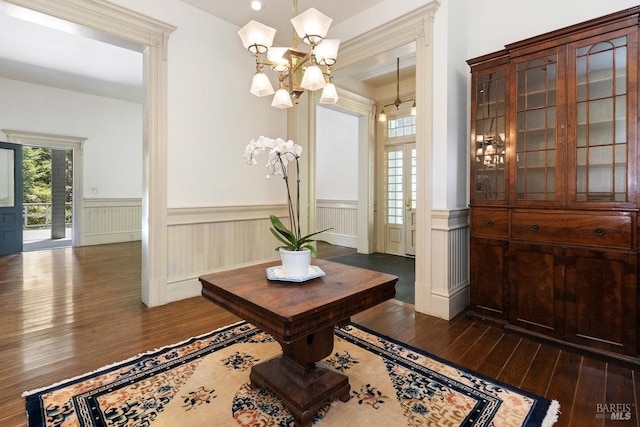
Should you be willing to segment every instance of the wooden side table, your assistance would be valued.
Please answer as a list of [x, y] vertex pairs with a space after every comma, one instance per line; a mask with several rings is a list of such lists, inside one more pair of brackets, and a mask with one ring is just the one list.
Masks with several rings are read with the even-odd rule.
[[350, 317], [395, 296], [396, 276], [318, 259], [312, 263], [322, 269], [327, 275], [302, 283], [271, 281], [266, 278], [266, 269], [280, 264], [273, 262], [201, 276], [202, 296], [269, 333], [279, 342], [282, 348], [282, 355], [256, 365], [251, 369], [250, 380], [252, 385], [269, 388], [281, 398], [294, 417], [296, 426], [305, 427], [310, 425], [314, 416], [327, 400], [338, 398], [346, 402], [349, 398], [350, 388], [347, 376], [315, 363], [332, 354], [334, 326], [349, 322]]

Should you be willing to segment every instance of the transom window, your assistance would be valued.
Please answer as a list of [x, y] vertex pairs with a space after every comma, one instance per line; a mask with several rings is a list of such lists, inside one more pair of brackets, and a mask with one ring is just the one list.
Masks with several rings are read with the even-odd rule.
[[402, 117], [391, 120], [388, 120], [388, 137], [391, 138], [406, 136], [416, 134], [416, 116], [409, 115], [409, 116]]

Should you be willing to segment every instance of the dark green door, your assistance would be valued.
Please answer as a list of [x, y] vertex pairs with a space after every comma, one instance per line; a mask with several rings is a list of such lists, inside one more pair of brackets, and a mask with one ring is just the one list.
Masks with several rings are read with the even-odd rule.
[[0, 255], [5, 255], [22, 252], [23, 247], [22, 208], [23, 204], [22, 199], [23, 188], [22, 167], [22, 146], [19, 145], [0, 142]]

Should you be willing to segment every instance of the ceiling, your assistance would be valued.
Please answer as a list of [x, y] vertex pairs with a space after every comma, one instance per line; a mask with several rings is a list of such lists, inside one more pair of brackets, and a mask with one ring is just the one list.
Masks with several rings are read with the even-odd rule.
[[[277, 30], [274, 45], [283, 46], [292, 46], [293, 30], [290, 20], [293, 16], [293, 0], [262, 0], [263, 8], [259, 11], [252, 10], [250, 6], [251, 0], [236, 0], [237, 6], [231, 7], [224, 1], [200, 0], [180, 0], [183, 2], [216, 16], [241, 28], [251, 20], [255, 20], [273, 28]], [[334, 75], [335, 81], [346, 78], [354, 79], [374, 87], [390, 84], [396, 82], [396, 58], [400, 57], [400, 80], [415, 76], [415, 46], [411, 44], [377, 56], [337, 71]], [[297, 0], [297, 12], [301, 13], [312, 7], [332, 18], [332, 27], [337, 25], [386, 0]], [[331, 28], [327, 37], [331, 38]]]
[[[86, 32], [66, 22], [28, 11], [0, 0], [0, 77], [23, 81], [65, 89], [140, 102], [142, 98], [142, 56], [135, 46], [119, 46], [87, 36]], [[238, 0], [231, 8], [226, 0], [180, 0], [186, 3], [212, 14], [240, 27], [253, 19], [278, 29], [275, 45], [290, 45], [293, 28], [289, 21], [293, 14], [293, 3], [289, 0], [262, 0], [265, 4], [261, 11], [255, 12], [250, 7], [250, 0]], [[354, 79], [374, 87], [396, 82], [396, 58], [400, 56], [400, 79], [415, 76], [415, 47], [408, 45], [335, 72], [335, 79]], [[333, 19], [332, 27], [385, 0], [323, 0], [298, 0], [298, 13], [313, 6]]]

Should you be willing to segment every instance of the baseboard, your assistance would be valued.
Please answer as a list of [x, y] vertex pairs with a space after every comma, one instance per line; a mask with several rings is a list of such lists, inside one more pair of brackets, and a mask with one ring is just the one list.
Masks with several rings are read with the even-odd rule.
[[167, 283], [167, 301], [168, 303], [199, 296], [201, 295], [202, 287], [198, 277], [191, 278]]
[[133, 241], [141, 241], [141, 231], [128, 231], [126, 232], [109, 233], [89, 234], [85, 234], [83, 241], [83, 245], [89, 246], [90, 245], [94, 245], [116, 243], [126, 242]]
[[425, 313], [446, 320], [450, 320], [462, 312], [468, 307], [469, 297], [469, 285], [458, 287], [456, 291], [449, 295], [442, 295], [435, 293], [431, 293], [430, 310]]
[[212, 271], [202, 272], [194, 276], [186, 276], [169, 278], [166, 283], [167, 289], [167, 303], [174, 302], [193, 297], [201, 296], [202, 286], [199, 280], [200, 276], [211, 273], [240, 268], [252, 265], [260, 264], [273, 261], [275, 263], [278, 259], [264, 259], [253, 262], [236, 265], [231, 265], [216, 269]]
[[350, 236], [326, 232], [321, 234], [320, 239], [326, 240], [328, 242], [333, 245], [351, 248], [357, 248], [357, 236]]

